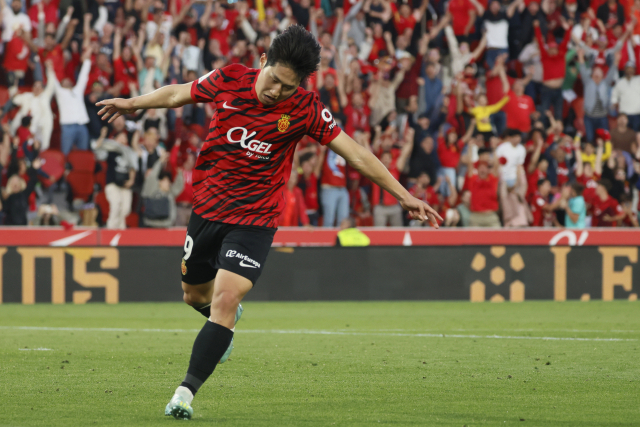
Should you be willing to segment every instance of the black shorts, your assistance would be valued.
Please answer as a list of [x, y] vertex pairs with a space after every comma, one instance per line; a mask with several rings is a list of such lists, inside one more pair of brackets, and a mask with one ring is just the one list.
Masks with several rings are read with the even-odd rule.
[[255, 285], [262, 271], [275, 234], [276, 229], [266, 227], [230, 224], [207, 220], [192, 212], [190, 218], [185, 242], [181, 269], [183, 282], [193, 285], [203, 284], [215, 278], [218, 269], [225, 269], [248, 279]]

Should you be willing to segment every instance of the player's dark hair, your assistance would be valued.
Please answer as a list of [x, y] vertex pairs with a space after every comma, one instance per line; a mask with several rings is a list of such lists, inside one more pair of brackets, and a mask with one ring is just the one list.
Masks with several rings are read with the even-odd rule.
[[299, 25], [292, 25], [282, 33], [275, 37], [267, 53], [267, 59], [266, 66], [273, 66], [278, 63], [292, 69], [301, 80], [301, 83], [313, 73], [317, 70], [318, 65], [320, 61], [320, 54], [321, 48], [315, 37], [303, 27]]

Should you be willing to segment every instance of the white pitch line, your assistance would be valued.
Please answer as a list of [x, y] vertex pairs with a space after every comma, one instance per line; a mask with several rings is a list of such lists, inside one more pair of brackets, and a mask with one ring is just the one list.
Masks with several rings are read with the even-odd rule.
[[28, 348], [20, 348], [17, 350], [24, 351], [53, 351], [53, 349], [47, 348], [36, 348], [32, 349]]
[[[298, 330], [278, 330], [274, 329], [268, 330], [248, 329], [236, 331], [242, 333], [269, 334], [290, 334], [313, 335], [333, 335], [356, 336], [399, 337], [442, 338], [506, 339], [519, 340], [537, 340], [560, 341], [593, 341], [614, 342], [639, 341], [636, 339], [608, 338], [555, 337], [515, 336], [491, 335], [469, 335], [442, 333], [391, 333], [369, 332], [352, 332], [302, 329]], [[19, 330], [46, 331], [114, 332], [159, 332], [190, 333], [199, 332], [199, 329], [146, 329], [124, 328], [90, 328], [68, 327], [47, 327], [25, 326], [0, 326], [0, 329]]]

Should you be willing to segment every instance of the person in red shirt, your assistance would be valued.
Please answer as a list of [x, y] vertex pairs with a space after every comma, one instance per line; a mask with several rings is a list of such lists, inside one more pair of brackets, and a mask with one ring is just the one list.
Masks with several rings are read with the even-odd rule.
[[412, 14], [411, 6], [409, 4], [407, 0], [404, 0], [401, 4], [398, 11], [395, 11], [393, 19], [395, 28], [398, 35], [405, 35], [406, 32], [410, 38], [416, 23], [416, 18]]
[[[474, 130], [474, 126], [469, 126], [468, 130], [462, 138], [458, 140], [458, 135], [455, 127], [450, 127], [446, 134], [446, 138], [440, 137], [438, 141], [437, 151], [441, 166], [440, 175], [447, 176], [452, 183], [457, 183], [457, 170], [460, 160], [460, 156], [466, 145], [473, 135]], [[441, 193], [446, 197], [449, 195], [448, 187], [445, 182], [439, 188]]]
[[562, 86], [566, 72], [566, 63], [565, 58], [567, 50], [567, 46], [571, 35], [571, 29], [570, 22], [563, 22], [563, 27], [565, 31], [565, 37], [559, 45], [554, 41], [545, 45], [540, 28], [539, 23], [536, 19], [533, 24], [536, 39], [538, 43], [543, 70], [543, 82], [541, 90], [541, 111], [548, 111], [552, 105], [554, 116], [558, 121], [562, 118], [563, 106]]
[[549, 164], [548, 160], [544, 157], [541, 156], [542, 147], [544, 143], [544, 141], [540, 134], [537, 134], [541, 137], [536, 138], [534, 144], [535, 148], [528, 163], [525, 163], [527, 168], [527, 174], [528, 188], [526, 198], [529, 201], [538, 188], [538, 182], [542, 179], [546, 179]]
[[591, 225], [594, 227], [616, 227], [618, 222], [623, 219], [626, 215], [622, 207], [617, 200], [609, 195], [608, 190], [612, 184], [607, 180], [603, 180], [598, 183], [595, 192], [595, 196], [593, 199], [593, 213]]
[[65, 77], [65, 62], [63, 52], [70, 42], [73, 32], [68, 32], [60, 44], [56, 44], [56, 37], [55, 33], [47, 32], [44, 37], [44, 47], [38, 50], [40, 60], [43, 64], [47, 61], [51, 61], [57, 78], [61, 82]]
[[543, 177], [537, 184], [537, 189], [529, 200], [530, 209], [533, 216], [532, 226], [542, 227], [545, 226], [551, 226], [553, 223], [553, 212], [556, 208], [555, 204], [549, 204], [549, 197], [551, 190], [551, 185], [549, 180]]
[[[423, 171], [417, 178], [414, 186], [409, 189], [409, 192], [415, 197], [428, 203], [443, 216], [441, 207], [442, 203], [436, 190], [440, 186], [441, 178], [440, 176], [434, 185], [431, 185], [431, 180], [428, 174]], [[421, 226], [426, 225], [424, 222], [410, 220], [409, 226]]]
[[638, 227], [640, 226], [637, 215], [632, 208], [632, 198], [626, 194], [621, 195], [621, 204], [623, 211], [625, 215], [622, 221], [622, 225], [626, 227]]
[[370, 132], [370, 126], [369, 121], [370, 111], [369, 107], [365, 104], [363, 96], [361, 93], [354, 93], [350, 102], [344, 109], [343, 113], [346, 119], [346, 123], [344, 129], [347, 134], [353, 138], [355, 131], [364, 132]]
[[308, 152], [301, 155], [299, 159], [302, 174], [299, 176], [297, 185], [303, 193], [306, 210], [306, 214], [309, 219], [309, 223], [314, 226], [318, 226], [319, 218], [318, 181], [323, 164], [319, 162], [317, 157], [313, 152]]
[[129, 45], [122, 47], [122, 37], [121, 30], [117, 29], [115, 33], [114, 40], [113, 65], [114, 71], [114, 87], [119, 87], [121, 97], [129, 97], [131, 94], [131, 88], [138, 85], [138, 58], [135, 57], [131, 47]]
[[[499, 180], [495, 168], [491, 169], [486, 161], [481, 160], [476, 163], [475, 170], [469, 155], [468, 172], [464, 187], [470, 191], [471, 195], [470, 209], [471, 213], [470, 218], [470, 225], [477, 227], [500, 227], [501, 225], [499, 217], [497, 213], [499, 208], [498, 191]], [[473, 172], [477, 169], [477, 173]]]
[[285, 201], [285, 206], [280, 219], [280, 226], [291, 226], [296, 227], [301, 225], [308, 226], [309, 224], [309, 219], [306, 213], [306, 208], [303, 194], [301, 189], [297, 186], [298, 174], [295, 167], [292, 168], [290, 177], [284, 189], [283, 193]]
[[469, 35], [473, 32], [472, 30], [475, 24], [477, 13], [471, 1], [467, 0], [451, 0], [448, 4], [448, 12], [451, 16], [452, 20], [452, 26], [455, 35], [459, 42], [468, 42]]
[[[390, 194], [374, 183], [372, 186], [372, 199], [374, 222], [374, 226], [387, 226], [387, 224], [394, 226], [402, 226], [402, 209], [395, 198]], [[404, 170], [413, 148], [414, 130], [409, 128], [399, 156], [395, 159], [390, 151], [385, 151], [379, 156], [382, 163], [396, 179], [399, 179], [401, 172]]]
[[516, 80], [513, 84], [512, 89], [508, 94], [509, 100], [503, 109], [507, 115], [507, 129], [516, 129], [521, 132], [526, 133], [531, 131], [531, 115], [536, 111], [534, 102], [532, 98], [524, 93], [525, 88], [533, 75], [531, 72], [526, 79]]
[[27, 42], [28, 36], [27, 32], [23, 30], [21, 26], [18, 26], [13, 35], [12, 39], [4, 45], [4, 54], [3, 67], [7, 73], [7, 82], [9, 87], [15, 87], [17, 88], [18, 80], [24, 78], [28, 67], [28, 62], [30, 54], [29, 46]]

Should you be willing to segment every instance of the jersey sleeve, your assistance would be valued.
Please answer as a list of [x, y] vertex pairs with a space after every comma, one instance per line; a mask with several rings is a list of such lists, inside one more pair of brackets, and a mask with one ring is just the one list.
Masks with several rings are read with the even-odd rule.
[[307, 112], [307, 134], [321, 144], [325, 145], [331, 142], [340, 134], [341, 130], [330, 111], [320, 102], [318, 95], [314, 94]]
[[219, 90], [217, 81], [220, 77], [220, 70], [213, 70], [207, 74], [194, 81], [193, 81], [190, 94], [193, 101], [198, 102], [213, 102]]

